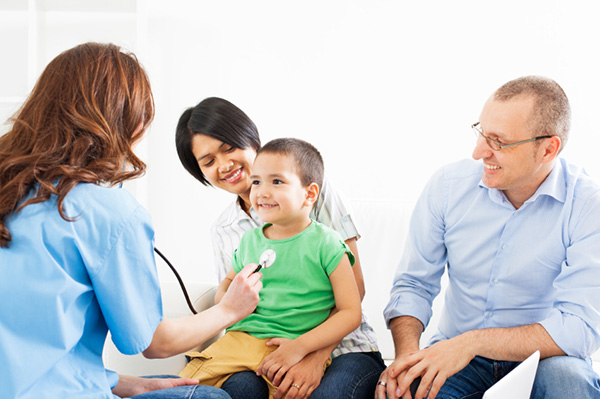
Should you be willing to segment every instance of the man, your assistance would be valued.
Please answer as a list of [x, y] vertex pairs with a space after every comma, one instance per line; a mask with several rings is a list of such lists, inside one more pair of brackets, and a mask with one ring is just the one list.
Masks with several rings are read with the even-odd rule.
[[[557, 157], [567, 141], [570, 122], [570, 107], [567, 97], [558, 84], [550, 79], [530, 76], [510, 81], [498, 89], [485, 103], [478, 123], [472, 125], [478, 137], [472, 159], [444, 167], [430, 180], [415, 208], [411, 222], [409, 239], [384, 314], [394, 339], [396, 354], [394, 362], [382, 373], [375, 398], [464, 398], [481, 398], [483, 392], [536, 350], [540, 350], [541, 358], [531, 398], [600, 398], [600, 379], [593, 371], [589, 358], [600, 344], [600, 188], [583, 170]], [[446, 267], [449, 279], [441, 321], [429, 347], [419, 351], [419, 339], [431, 316], [431, 303], [440, 290], [440, 279]]]

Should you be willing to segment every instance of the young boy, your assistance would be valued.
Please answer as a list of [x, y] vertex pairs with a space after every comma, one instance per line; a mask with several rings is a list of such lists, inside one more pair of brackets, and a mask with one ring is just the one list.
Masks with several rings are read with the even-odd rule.
[[[254, 313], [230, 327], [225, 335], [204, 351], [186, 354], [192, 358], [180, 376], [198, 379], [201, 383], [220, 387], [231, 374], [247, 370], [255, 371], [267, 381], [271, 398], [277, 389], [272, 382], [278, 383], [289, 369], [309, 353], [338, 342], [361, 323], [361, 307], [358, 291], [351, 269], [355, 257], [336, 232], [310, 218], [309, 214], [318, 197], [323, 179], [323, 161], [318, 151], [309, 143], [296, 139], [277, 139], [268, 143], [259, 150], [254, 163], [250, 201], [266, 225], [245, 233], [233, 257], [233, 269], [219, 286], [215, 299], [218, 304], [236, 274], [245, 264], [258, 262], [261, 253], [267, 249], [275, 250], [276, 259], [271, 267], [261, 269], [263, 286], [259, 303]], [[303, 389], [299, 385], [293, 384], [291, 389]]]

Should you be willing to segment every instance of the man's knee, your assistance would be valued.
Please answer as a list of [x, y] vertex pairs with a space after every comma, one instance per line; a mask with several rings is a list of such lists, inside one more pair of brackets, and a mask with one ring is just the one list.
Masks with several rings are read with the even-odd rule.
[[539, 364], [532, 392], [532, 398], [600, 398], [600, 380], [593, 370], [591, 363], [589, 361], [569, 356], [558, 356], [541, 360]]

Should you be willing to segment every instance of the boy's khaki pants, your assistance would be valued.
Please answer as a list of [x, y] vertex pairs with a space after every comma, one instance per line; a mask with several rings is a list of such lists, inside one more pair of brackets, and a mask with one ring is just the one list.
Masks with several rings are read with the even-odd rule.
[[[247, 333], [238, 331], [229, 331], [202, 352], [194, 352], [186, 353], [187, 356], [192, 358], [179, 375], [185, 377], [199, 380], [200, 384], [220, 387], [232, 374], [243, 371], [252, 371], [256, 372], [263, 359], [278, 348], [277, 346], [267, 346], [268, 339], [259, 339]], [[269, 397], [272, 398], [277, 388], [263, 375], [263, 379], [268, 383]], [[323, 370], [332, 362], [330, 358]]]

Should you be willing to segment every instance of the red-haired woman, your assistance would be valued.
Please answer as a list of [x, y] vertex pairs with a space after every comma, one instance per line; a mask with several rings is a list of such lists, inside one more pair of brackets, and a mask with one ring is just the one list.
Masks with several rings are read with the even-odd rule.
[[146, 167], [131, 148], [142, 138], [154, 115], [154, 104], [148, 77], [134, 56], [111, 44], [87, 43], [63, 52], [47, 66], [27, 100], [13, 118], [11, 130], [0, 138], [0, 362], [3, 366], [0, 381], [3, 397], [19, 398], [62, 397], [111, 398], [115, 395], [149, 398], [229, 398], [225, 392], [212, 387], [201, 387], [186, 379], [144, 379], [117, 375], [104, 369], [101, 352], [109, 329], [117, 349], [127, 354], [142, 352], [148, 357], [166, 357], [189, 350], [227, 326], [251, 313], [258, 301], [260, 273], [251, 275], [252, 266], [247, 267], [225, 302], [200, 314], [176, 320], [163, 319], [159, 285], [153, 255], [153, 228], [149, 215], [128, 192], [117, 187], [121, 182], [141, 175]]

